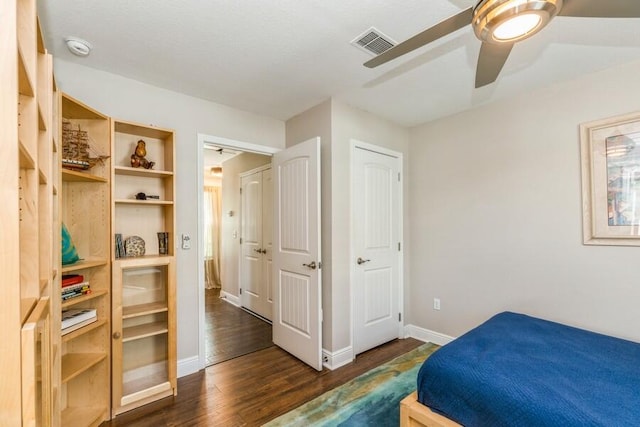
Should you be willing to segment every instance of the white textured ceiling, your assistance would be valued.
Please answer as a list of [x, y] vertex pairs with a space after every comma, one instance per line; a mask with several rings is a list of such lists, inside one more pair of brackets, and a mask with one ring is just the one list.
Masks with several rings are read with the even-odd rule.
[[[39, 0], [39, 13], [48, 48], [56, 57], [244, 110], [285, 120], [332, 96], [347, 103], [404, 125], [416, 125], [478, 105], [619, 64], [640, 59], [640, 19], [587, 19], [558, 17], [537, 36], [516, 45], [496, 83], [480, 89], [473, 89], [476, 60], [480, 44], [468, 27], [374, 70], [361, 65], [372, 56], [352, 46], [350, 41], [372, 26], [399, 42], [473, 4], [472, 0], [216, 0]], [[65, 36], [77, 36], [92, 42], [94, 49], [86, 59], [73, 56], [62, 41]]]

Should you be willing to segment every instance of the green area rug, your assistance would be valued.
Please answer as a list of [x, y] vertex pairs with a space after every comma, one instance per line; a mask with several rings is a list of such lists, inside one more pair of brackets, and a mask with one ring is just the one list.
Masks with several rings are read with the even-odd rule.
[[399, 403], [407, 395], [416, 389], [417, 374], [422, 362], [440, 347], [427, 343], [372, 370], [330, 391], [266, 424], [265, 427], [294, 426], [312, 426], [316, 427], [327, 426], [369, 426], [382, 427], [399, 425]]

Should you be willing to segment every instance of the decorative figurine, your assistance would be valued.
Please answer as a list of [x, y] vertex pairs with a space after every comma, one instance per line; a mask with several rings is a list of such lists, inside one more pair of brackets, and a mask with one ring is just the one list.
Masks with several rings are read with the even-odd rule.
[[146, 158], [146, 144], [144, 140], [139, 140], [136, 147], [134, 152], [131, 156], [131, 166], [135, 168], [142, 167], [148, 169], [152, 169], [156, 162], [148, 161]]

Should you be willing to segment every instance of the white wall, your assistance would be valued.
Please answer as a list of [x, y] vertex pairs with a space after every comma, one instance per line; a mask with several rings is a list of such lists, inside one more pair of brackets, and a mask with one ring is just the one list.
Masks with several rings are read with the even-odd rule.
[[[198, 262], [196, 249], [199, 244], [197, 201], [197, 188], [198, 174], [203, 173], [197, 164], [197, 134], [201, 133], [283, 149], [285, 140], [285, 127], [282, 121], [238, 110], [225, 106], [152, 86], [116, 75], [77, 65], [57, 59], [54, 64], [56, 82], [60, 89], [95, 109], [114, 118], [170, 128], [176, 130], [176, 161], [177, 165], [176, 184], [177, 234], [189, 234], [192, 239], [192, 250], [177, 249], [177, 277], [178, 361], [197, 361], [199, 332], [198, 327]], [[187, 368], [179, 364], [179, 374], [185, 374], [198, 367], [192, 363]]]
[[[498, 312], [505, 310], [518, 311], [630, 339], [640, 340], [640, 271], [637, 267], [640, 251], [639, 247], [582, 246], [581, 176], [578, 125], [584, 122], [640, 110], [640, 61], [463, 113], [415, 128], [411, 131], [410, 184], [411, 284], [409, 323], [452, 336], [458, 336]], [[432, 310], [434, 296], [441, 299], [441, 311]]]
[[[240, 211], [241, 203], [241, 196], [239, 190], [241, 186], [241, 181], [239, 174], [272, 162], [270, 156], [252, 153], [242, 153], [222, 163], [223, 164], [222, 195], [221, 252], [221, 274], [222, 290], [229, 294], [239, 298], [239, 278], [241, 219]], [[233, 211], [233, 216], [229, 216], [229, 211]]]

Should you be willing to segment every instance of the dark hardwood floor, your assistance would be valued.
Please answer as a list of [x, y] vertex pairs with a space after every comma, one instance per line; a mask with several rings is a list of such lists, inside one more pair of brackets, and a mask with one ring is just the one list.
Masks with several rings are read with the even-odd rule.
[[206, 289], [205, 294], [205, 333], [206, 341], [205, 345], [206, 365], [211, 365], [272, 346], [272, 328], [270, 324], [219, 298], [220, 289]]
[[419, 346], [423, 342], [410, 338], [391, 342], [359, 355], [354, 362], [333, 371], [325, 369], [319, 373], [275, 346], [213, 365], [197, 373], [178, 379], [178, 396], [164, 399], [126, 413], [109, 422], [104, 423], [104, 427], [219, 426], [259, 426], [379, 365]]

